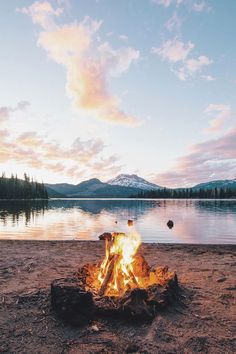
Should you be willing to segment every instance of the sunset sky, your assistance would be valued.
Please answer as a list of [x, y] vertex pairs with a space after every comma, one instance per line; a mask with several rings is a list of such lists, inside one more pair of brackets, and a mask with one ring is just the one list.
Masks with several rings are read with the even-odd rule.
[[0, 39], [1, 45], [0, 70], [0, 172], [17, 173], [20, 178], [24, 171], [38, 180], [53, 183], [61, 182], [78, 183], [86, 179], [96, 177], [104, 181], [121, 173], [135, 173], [155, 183], [169, 187], [188, 186], [210, 180], [236, 178], [236, 0], [62, 0], [42, 1], [12, 0], [0, 2]]

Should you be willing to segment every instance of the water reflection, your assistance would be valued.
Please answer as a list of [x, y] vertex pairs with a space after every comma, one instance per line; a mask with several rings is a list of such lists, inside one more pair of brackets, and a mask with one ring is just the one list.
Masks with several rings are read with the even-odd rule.
[[0, 221], [6, 226], [10, 222], [12, 225], [19, 224], [23, 219], [26, 226], [40, 214], [44, 215], [45, 210], [48, 208], [48, 201], [46, 200], [29, 201], [29, 200], [14, 200], [10, 201], [0, 201]]
[[[126, 231], [128, 218], [134, 220], [136, 228], [140, 233], [144, 242], [209, 243], [236, 243], [236, 201], [220, 200], [82, 200], [61, 200], [37, 201], [33, 202], [25, 201], [0, 201], [0, 237], [6, 239], [85, 239], [96, 240], [98, 235], [106, 231]], [[169, 229], [166, 224], [169, 219], [174, 221], [174, 229]]]

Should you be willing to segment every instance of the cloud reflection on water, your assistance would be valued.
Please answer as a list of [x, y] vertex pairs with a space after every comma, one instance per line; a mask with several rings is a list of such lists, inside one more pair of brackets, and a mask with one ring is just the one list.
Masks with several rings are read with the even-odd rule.
[[[143, 242], [200, 243], [236, 243], [236, 201], [182, 200], [52, 200], [31, 202], [23, 201], [0, 201], [0, 238], [5, 239], [65, 240], [98, 240], [98, 235], [106, 231], [125, 231], [127, 227], [127, 219], [135, 220], [135, 227], [142, 236]], [[174, 220], [174, 228], [170, 230], [166, 224], [169, 219]]]

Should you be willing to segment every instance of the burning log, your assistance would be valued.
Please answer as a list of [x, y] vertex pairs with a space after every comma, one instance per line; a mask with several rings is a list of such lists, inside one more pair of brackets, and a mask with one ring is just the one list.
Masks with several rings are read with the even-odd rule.
[[104, 279], [98, 294], [99, 294], [99, 296], [105, 295], [104, 294], [109, 283], [111, 279], [113, 274], [115, 263], [117, 260], [119, 256], [120, 255], [114, 255], [110, 257], [110, 261], [107, 268], [106, 275]]

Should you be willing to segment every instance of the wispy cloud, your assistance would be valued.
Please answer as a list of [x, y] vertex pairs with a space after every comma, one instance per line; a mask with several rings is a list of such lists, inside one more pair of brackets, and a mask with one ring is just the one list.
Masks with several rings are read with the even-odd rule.
[[113, 49], [107, 42], [99, 45], [96, 39], [98, 31], [103, 22], [94, 20], [89, 17], [85, 17], [81, 22], [62, 25], [57, 25], [55, 21], [56, 17], [60, 16], [63, 10], [62, 8], [53, 9], [50, 3], [46, 2], [37, 2], [27, 8], [20, 9], [22, 13], [29, 15], [32, 19], [33, 23], [40, 25], [42, 29], [38, 37], [38, 45], [45, 49], [49, 57], [66, 68], [66, 90], [68, 94], [72, 99], [73, 105], [76, 109], [88, 112], [97, 118], [108, 122], [128, 125], [133, 126], [140, 123], [137, 118], [123, 111], [120, 107], [121, 103], [119, 98], [112, 94], [109, 89], [108, 82], [113, 74], [119, 75], [128, 70], [132, 63], [137, 62], [140, 56], [139, 51], [131, 47], [123, 47], [117, 50]]
[[124, 41], [127, 42], [128, 40], [128, 36], [126, 35], [120, 35], [119, 38]]
[[25, 111], [30, 105], [30, 103], [26, 101], [19, 101], [15, 107], [6, 106], [0, 107], [0, 123], [3, 122], [5, 123], [9, 118], [11, 113], [14, 112], [21, 111]]
[[17, 8], [17, 11], [31, 16], [33, 23], [36, 24], [40, 25], [42, 28], [46, 29], [50, 27], [54, 26], [54, 19], [55, 15], [57, 17], [61, 15], [63, 11], [63, 8], [59, 7], [57, 9], [53, 9], [52, 5], [47, 1], [36, 1], [36, 2], [29, 6], [30, 7]]
[[176, 163], [170, 171], [156, 175], [154, 179], [156, 183], [170, 187], [189, 186], [199, 183], [199, 181], [204, 182], [213, 179], [233, 179], [236, 175], [236, 129], [234, 128], [222, 136], [216, 139], [208, 140], [202, 143], [196, 144], [190, 147], [188, 154], [177, 159]]
[[183, 4], [184, 0], [152, 0], [152, 2], [157, 4], [160, 5], [165, 6], [163, 7], [167, 8], [171, 5], [173, 4], [177, 6], [179, 6], [182, 2]]
[[152, 2], [162, 6], [166, 8], [169, 8], [172, 4], [172, 6], [179, 7], [180, 5], [184, 5], [188, 7], [191, 10], [197, 12], [209, 11], [211, 9], [209, 5], [204, 0], [200, 1], [188, 0], [151, 0]]
[[210, 126], [204, 130], [207, 133], [213, 133], [220, 132], [226, 123], [231, 123], [232, 118], [233, 120], [234, 118], [234, 123], [236, 123], [236, 115], [234, 115], [230, 105], [226, 104], [209, 104], [205, 110], [206, 114], [212, 118], [209, 122]]
[[[201, 72], [204, 67], [209, 65], [213, 63], [213, 61], [206, 56], [203, 56], [203, 55], [196, 58], [189, 59], [184, 61], [184, 65], [177, 69], [176, 72], [177, 75], [180, 80], [184, 81], [190, 78], [194, 77], [194, 75]], [[211, 76], [207, 75], [202, 75], [201, 77], [207, 81], [212, 81], [213, 79]]]
[[[171, 69], [176, 75], [180, 80], [184, 81], [188, 79], [193, 78], [196, 74], [201, 73], [204, 67], [210, 65], [213, 61], [206, 56], [202, 55], [197, 58], [189, 58], [190, 53], [191, 53], [195, 46], [191, 41], [185, 43], [177, 38], [171, 39], [173, 40], [168, 40], [162, 44], [162, 46], [158, 48], [154, 47], [152, 48], [151, 52], [161, 57], [165, 61], [167, 61], [172, 64], [175, 64]], [[201, 77], [208, 81], [212, 81], [208, 79], [210, 78], [214, 79], [210, 76], [202, 75]]]
[[205, 1], [201, 1], [199, 2], [194, 2], [192, 6], [192, 9], [197, 12], [202, 12], [206, 10], [209, 10], [210, 8], [206, 3]]
[[158, 47], [153, 47], [151, 51], [155, 54], [159, 55], [164, 60], [166, 60], [172, 63], [175, 63], [180, 61], [184, 61], [194, 47], [194, 45], [190, 40], [187, 44], [176, 38], [175, 39], [166, 41], [161, 47], [157, 48]]
[[181, 19], [175, 11], [174, 13], [165, 24], [165, 26], [169, 32], [174, 32], [178, 33], [180, 32], [181, 24], [182, 26], [182, 21]]

